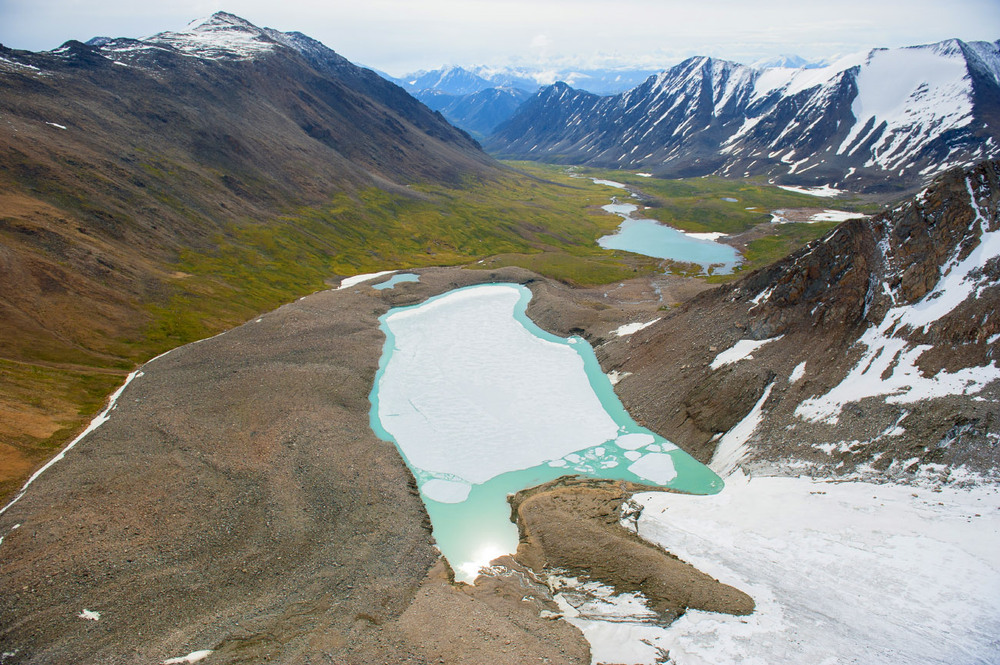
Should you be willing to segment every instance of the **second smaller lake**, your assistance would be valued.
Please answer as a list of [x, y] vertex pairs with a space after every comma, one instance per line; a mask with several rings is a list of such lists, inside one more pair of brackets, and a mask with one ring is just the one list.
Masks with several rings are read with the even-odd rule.
[[700, 265], [705, 273], [728, 274], [741, 262], [740, 254], [734, 247], [680, 231], [655, 220], [630, 216], [639, 208], [634, 204], [613, 203], [602, 207], [608, 212], [620, 215], [624, 220], [615, 234], [598, 238], [598, 244], [605, 249], [622, 250], [657, 258]]

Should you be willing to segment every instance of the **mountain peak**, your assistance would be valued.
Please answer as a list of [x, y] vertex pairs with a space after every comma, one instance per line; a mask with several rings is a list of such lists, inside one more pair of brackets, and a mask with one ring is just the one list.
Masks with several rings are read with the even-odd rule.
[[168, 45], [188, 55], [212, 59], [226, 58], [249, 59], [275, 49], [276, 43], [266, 32], [248, 21], [230, 13], [220, 11], [204, 19], [199, 19], [188, 24], [183, 31], [175, 32], [165, 32], [157, 34], [144, 41], [162, 45]]
[[190, 22], [185, 28], [184, 32], [205, 31], [212, 31], [233, 29], [237, 29], [252, 32], [261, 32], [260, 28], [246, 20], [236, 15], [227, 12], [219, 11], [206, 18], [201, 18]]

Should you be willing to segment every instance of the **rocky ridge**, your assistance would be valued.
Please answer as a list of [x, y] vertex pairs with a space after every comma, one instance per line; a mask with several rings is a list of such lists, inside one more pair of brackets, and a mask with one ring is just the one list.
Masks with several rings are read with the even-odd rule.
[[485, 143], [490, 151], [503, 156], [616, 168], [639, 169], [670, 178], [713, 174], [735, 177], [765, 175], [787, 184], [830, 185], [854, 191], [894, 190], [921, 185], [942, 170], [995, 156], [1000, 143], [996, 121], [1000, 100], [1000, 47], [997, 43], [952, 41], [900, 49], [878, 49], [819, 68], [755, 68], [708, 57], [693, 57], [624, 93], [607, 98], [557, 84], [541, 90]]
[[1000, 426], [996, 416], [1000, 374], [996, 358], [1000, 342], [1000, 319], [996, 315], [1000, 291], [1000, 214], [1000, 163], [988, 161], [970, 170], [952, 170], [914, 198], [874, 218], [849, 221], [790, 256], [735, 283], [699, 295], [654, 324], [626, 338], [606, 341], [597, 351], [606, 368], [625, 376], [616, 387], [630, 413], [719, 470], [782, 468], [832, 475], [955, 481], [968, 476], [996, 474]]

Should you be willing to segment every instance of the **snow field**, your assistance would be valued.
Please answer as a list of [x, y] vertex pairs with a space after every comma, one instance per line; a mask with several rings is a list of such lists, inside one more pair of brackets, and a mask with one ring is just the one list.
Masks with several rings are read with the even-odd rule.
[[730, 663], [826, 663], [943, 664], [996, 662], [1000, 654], [1000, 492], [992, 486], [969, 490], [921, 488], [853, 482], [834, 483], [804, 478], [757, 477], [749, 479], [739, 474], [727, 478], [726, 488], [716, 496], [647, 493], [634, 498], [645, 506], [638, 523], [639, 534], [707, 573], [752, 595], [758, 606], [751, 617], [739, 617], [690, 611], [652, 640], [668, 651], [676, 665], [724, 665]]

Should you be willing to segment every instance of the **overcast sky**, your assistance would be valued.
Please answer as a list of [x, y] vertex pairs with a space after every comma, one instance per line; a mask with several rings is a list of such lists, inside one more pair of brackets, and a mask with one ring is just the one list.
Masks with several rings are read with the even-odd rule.
[[180, 30], [190, 21], [221, 10], [237, 14], [259, 26], [306, 33], [355, 62], [397, 75], [447, 65], [535, 65], [584, 68], [623, 65], [664, 69], [691, 55], [709, 55], [747, 63], [777, 54], [797, 54], [814, 60], [880, 46], [892, 47], [928, 43], [952, 37], [993, 41], [1000, 39], [1000, 0], [384, 0], [0, 0], [0, 43], [15, 49], [49, 50], [72, 38], [84, 41], [94, 36], [141, 37], [167, 30]]

